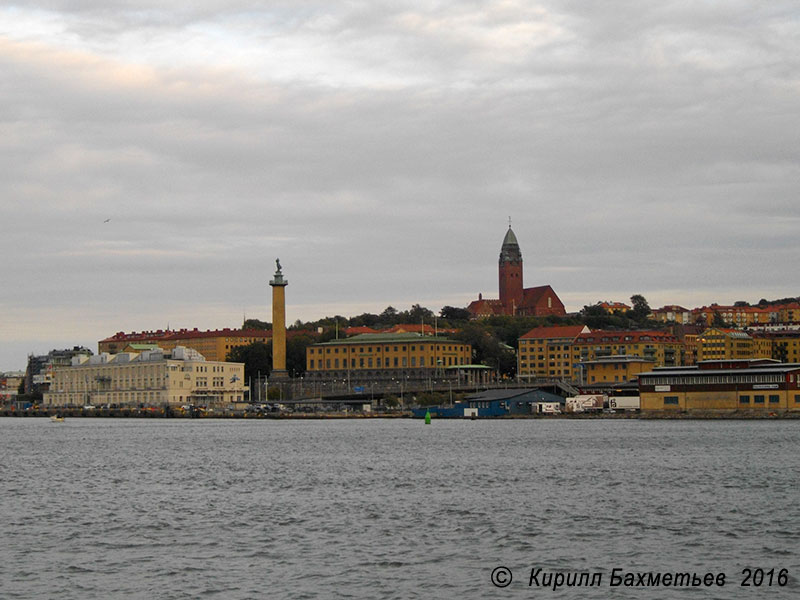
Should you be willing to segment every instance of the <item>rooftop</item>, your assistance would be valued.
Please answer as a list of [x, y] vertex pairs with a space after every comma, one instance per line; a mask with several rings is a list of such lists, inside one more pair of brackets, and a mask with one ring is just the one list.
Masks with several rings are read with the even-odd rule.
[[568, 338], [573, 339], [582, 333], [590, 333], [589, 328], [583, 325], [569, 325], [566, 326], [536, 327], [519, 338], [522, 339], [561, 339]]
[[463, 343], [443, 337], [423, 336], [417, 333], [378, 333], [374, 334], [368, 333], [364, 333], [356, 336], [314, 344], [317, 346], [321, 345], [360, 344], [379, 343], [402, 342], [416, 343], [451, 342]]
[[169, 330], [159, 330], [135, 332], [128, 333], [122, 332], [118, 332], [112, 336], [101, 341], [101, 343], [118, 341], [137, 342], [143, 342], [149, 340], [177, 340], [191, 338], [216, 337], [241, 337], [256, 338], [271, 337], [271, 331], [254, 329], [246, 330], [225, 328], [220, 330], [210, 330], [202, 331], [197, 328], [192, 329]]

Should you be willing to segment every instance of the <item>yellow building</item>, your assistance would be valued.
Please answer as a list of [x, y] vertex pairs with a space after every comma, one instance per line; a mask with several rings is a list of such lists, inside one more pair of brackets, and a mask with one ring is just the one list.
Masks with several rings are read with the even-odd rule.
[[772, 344], [769, 338], [763, 337], [755, 339], [745, 332], [734, 329], [710, 328], [699, 335], [697, 341], [697, 361], [718, 360], [733, 360], [757, 358], [772, 358]]
[[412, 333], [393, 334], [363, 334], [348, 338], [310, 345], [306, 351], [306, 377], [313, 379], [355, 379], [375, 381], [395, 378], [424, 379], [432, 377], [443, 377], [448, 367], [469, 365], [471, 361], [472, 349], [469, 344], [444, 338], [422, 336]]
[[731, 306], [713, 304], [692, 310], [694, 322], [700, 322], [710, 327], [714, 322], [715, 315], [718, 315], [727, 324], [732, 327], [741, 328], [759, 324], [767, 324], [777, 319], [778, 310], [767, 307], [763, 308], [758, 306]]
[[777, 310], [777, 316], [776, 320], [781, 323], [795, 323], [800, 322], [800, 303], [790, 303], [788, 304], [769, 307], [773, 310]]
[[112, 355], [105, 353], [92, 356], [77, 356], [72, 359], [72, 366], [56, 367], [50, 390], [44, 394], [44, 405], [52, 407], [108, 406], [117, 407], [180, 406], [186, 404], [221, 407], [244, 402], [244, 364], [205, 360], [197, 351], [182, 347], [178, 347], [167, 353], [160, 350], [143, 352], [139, 354], [123, 353]]
[[194, 349], [210, 361], [225, 361], [230, 350], [239, 346], [245, 346], [255, 342], [268, 343], [271, 339], [271, 332], [262, 330], [243, 330], [229, 329], [201, 331], [196, 329], [166, 330], [135, 332], [128, 334], [121, 332], [98, 342], [98, 353], [108, 353], [113, 354], [125, 351], [132, 344], [156, 344], [163, 350], [168, 351], [180, 346]]
[[639, 375], [639, 390], [642, 411], [658, 411], [723, 413], [742, 412], [774, 413], [800, 411], [800, 364], [782, 364], [770, 359], [707, 361], [693, 367], [669, 368], [659, 368]]
[[538, 327], [529, 331], [518, 339], [517, 366], [517, 374], [520, 379], [560, 379], [568, 381], [577, 381], [578, 373], [573, 367], [580, 359], [579, 355], [573, 351], [574, 340], [582, 333], [589, 333], [590, 329], [584, 325], [570, 326]]
[[632, 310], [630, 306], [620, 302], [611, 302], [603, 301], [605, 302], [600, 302], [596, 305], [604, 310], [607, 314], [624, 314], [629, 312]]
[[641, 357], [624, 355], [622, 356], [609, 356], [600, 358], [594, 361], [588, 361], [583, 364], [585, 371], [585, 384], [590, 385], [604, 383], [625, 383], [637, 379], [640, 373], [652, 371], [655, 360]]
[[755, 332], [751, 333], [755, 343], [759, 344], [761, 352], [770, 352], [769, 356], [774, 359], [786, 363], [800, 363], [800, 331], [786, 330], [779, 330], [777, 331]]
[[652, 310], [649, 318], [665, 323], [674, 323], [686, 325], [692, 323], [692, 311], [681, 306], [677, 305], [668, 305], [661, 308]]
[[697, 363], [698, 347], [698, 341], [699, 335], [695, 334], [687, 334], [683, 336], [683, 358], [682, 362], [684, 366], [693, 365]]
[[654, 330], [620, 331], [603, 330], [599, 330], [586, 333], [581, 333], [574, 342], [574, 348], [577, 353], [580, 362], [594, 361], [602, 357], [616, 355], [636, 356], [653, 360], [656, 366], [677, 366], [682, 364], [683, 344], [673, 335], [667, 332]]

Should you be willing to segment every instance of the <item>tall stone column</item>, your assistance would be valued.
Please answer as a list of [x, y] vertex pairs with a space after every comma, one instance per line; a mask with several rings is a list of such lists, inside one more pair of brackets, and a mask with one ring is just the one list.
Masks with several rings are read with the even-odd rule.
[[283, 277], [279, 258], [276, 262], [277, 268], [273, 278], [270, 282], [272, 289], [272, 370], [270, 379], [275, 380], [288, 379], [288, 373], [286, 369], [286, 341], [285, 310], [285, 288], [289, 283]]

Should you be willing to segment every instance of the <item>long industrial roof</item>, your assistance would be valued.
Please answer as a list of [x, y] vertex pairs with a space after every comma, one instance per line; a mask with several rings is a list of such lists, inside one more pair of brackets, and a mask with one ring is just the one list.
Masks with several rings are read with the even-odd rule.
[[374, 334], [365, 333], [348, 338], [339, 339], [326, 342], [322, 342], [314, 345], [318, 346], [323, 345], [385, 343], [391, 342], [426, 343], [440, 342], [451, 343], [465, 343], [441, 337], [425, 336], [416, 333]]
[[696, 367], [674, 368], [665, 368], [639, 374], [640, 380], [642, 377], [655, 376], [707, 376], [709, 377], [721, 375], [742, 375], [786, 373], [800, 369], [800, 363], [783, 363], [774, 365], [764, 366], [763, 365], [751, 368], [713, 369], [700, 369]]

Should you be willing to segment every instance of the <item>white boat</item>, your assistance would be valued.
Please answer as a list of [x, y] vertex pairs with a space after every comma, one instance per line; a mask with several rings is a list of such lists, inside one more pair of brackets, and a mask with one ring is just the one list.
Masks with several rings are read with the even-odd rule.
[[57, 415], [51, 415], [49, 419], [53, 422], [63, 422], [65, 421], [65, 417], [59, 414], [55, 414]]

